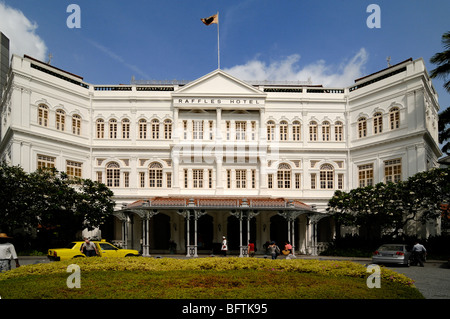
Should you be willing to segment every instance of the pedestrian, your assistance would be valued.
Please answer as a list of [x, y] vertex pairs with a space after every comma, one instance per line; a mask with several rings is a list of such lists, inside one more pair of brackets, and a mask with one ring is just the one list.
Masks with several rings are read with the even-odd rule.
[[255, 253], [255, 247], [253, 242], [251, 241], [249, 241], [248, 248], [248, 254], [250, 257], [254, 257]]
[[227, 252], [228, 248], [227, 241], [225, 236], [223, 236], [222, 244], [221, 249], [223, 256], [226, 257]]
[[81, 245], [80, 250], [80, 251], [86, 255], [86, 257], [93, 257], [98, 255], [98, 251], [96, 246], [95, 243], [92, 242], [88, 239], [90, 238], [84, 238], [85, 242]]
[[283, 253], [283, 254], [287, 255], [292, 254], [292, 246], [289, 241], [286, 241], [285, 243], [285, 247]]
[[11, 270], [11, 260], [13, 259], [15, 260], [16, 268], [20, 267], [19, 261], [16, 253], [14, 245], [9, 240], [13, 238], [6, 235], [8, 234], [4, 233], [0, 233], [0, 273], [3, 272], [7, 272], [5, 271]]
[[413, 247], [412, 252], [414, 260], [418, 262], [420, 266], [420, 267], [424, 267], [424, 266], [423, 262], [425, 261], [425, 257], [427, 253], [425, 247], [417, 241], [416, 241], [414, 246]]
[[271, 253], [272, 259], [277, 259], [278, 254], [280, 253], [280, 249], [279, 248], [276, 244], [275, 241], [272, 241], [270, 245], [269, 244], [268, 248], [270, 255]]

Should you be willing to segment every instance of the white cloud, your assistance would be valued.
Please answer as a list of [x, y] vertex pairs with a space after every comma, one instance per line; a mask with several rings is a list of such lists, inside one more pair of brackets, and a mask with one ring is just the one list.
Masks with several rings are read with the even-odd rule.
[[343, 87], [351, 85], [354, 80], [364, 75], [363, 69], [368, 59], [368, 54], [363, 47], [348, 61], [343, 62], [338, 65], [328, 65], [325, 60], [320, 60], [311, 64], [300, 67], [298, 62], [300, 61], [300, 55], [296, 54], [291, 55], [280, 61], [273, 62], [268, 65], [256, 58], [243, 65], [239, 65], [223, 70], [226, 72], [238, 78], [248, 81], [310, 81], [314, 84], [320, 84], [326, 87]]
[[4, 3], [0, 1], [0, 31], [4, 33], [10, 40], [10, 54], [14, 53], [21, 56], [26, 54], [42, 61], [46, 59], [47, 48], [44, 42], [35, 32], [39, 26], [34, 22], [31, 22], [21, 11], [8, 6]]

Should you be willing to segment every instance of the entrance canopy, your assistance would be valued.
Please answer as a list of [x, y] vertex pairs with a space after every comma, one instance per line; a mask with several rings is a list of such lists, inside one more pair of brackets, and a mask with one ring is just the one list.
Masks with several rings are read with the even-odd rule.
[[[247, 256], [247, 244], [250, 237], [250, 220], [262, 212], [275, 212], [285, 218], [288, 223], [288, 240], [294, 239], [294, 222], [298, 216], [305, 214], [312, 217], [318, 215], [323, 215], [316, 212], [315, 208], [295, 199], [260, 197], [207, 197], [195, 196], [197, 197], [157, 197], [144, 200], [140, 200], [123, 206], [121, 210], [117, 211], [113, 214], [123, 222], [122, 237], [125, 245], [127, 241], [127, 229], [126, 225], [129, 220], [130, 213], [138, 215], [142, 220], [142, 244], [144, 256], [149, 256], [149, 220], [158, 213], [166, 211], [170, 211], [175, 212], [184, 217], [186, 224], [186, 249], [187, 256], [193, 257], [197, 257], [197, 220], [207, 213], [226, 211], [231, 215], [239, 219], [240, 227], [240, 256]], [[194, 225], [194, 244], [190, 242], [190, 232], [189, 221], [193, 221]], [[247, 222], [247, 241], [243, 242], [243, 222]]]

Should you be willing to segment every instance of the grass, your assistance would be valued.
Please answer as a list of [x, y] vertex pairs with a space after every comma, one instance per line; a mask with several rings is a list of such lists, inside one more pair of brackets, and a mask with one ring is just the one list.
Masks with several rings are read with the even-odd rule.
[[[161, 299], [347, 299], [419, 299], [424, 298], [408, 278], [385, 268], [381, 270], [381, 288], [367, 288], [366, 281], [369, 274], [363, 265], [349, 262], [306, 260], [271, 260], [243, 258], [202, 258], [191, 260], [136, 258], [114, 259], [91, 258], [74, 260], [67, 262], [58, 262], [26, 266], [0, 275], [0, 295], [2, 299]], [[81, 271], [81, 288], [69, 289], [65, 283], [70, 273], [66, 272], [67, 266], [73, 263], [79, 264]]]

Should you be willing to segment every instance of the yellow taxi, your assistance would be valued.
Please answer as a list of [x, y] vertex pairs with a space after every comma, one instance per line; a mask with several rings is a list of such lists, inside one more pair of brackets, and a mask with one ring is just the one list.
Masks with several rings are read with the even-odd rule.
[[[47, 256], [51, 261], [56, 261], [72, 259], [73, 258], [85, 257], [87, 256], [80, 251], [81, 246], [85, 241], [76, 241], [70, 243], [67, 247], [63, 248], [49, 249]], [[125, 249], [121, 249], [103, 240], [99, 241], [91, 241], [96, 245], [99, 257], [128, 257], [141, 256], [137, 250]]]

